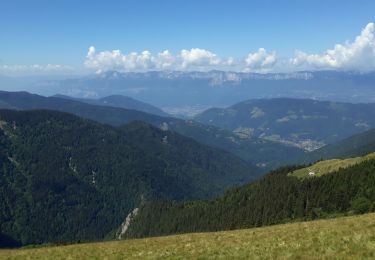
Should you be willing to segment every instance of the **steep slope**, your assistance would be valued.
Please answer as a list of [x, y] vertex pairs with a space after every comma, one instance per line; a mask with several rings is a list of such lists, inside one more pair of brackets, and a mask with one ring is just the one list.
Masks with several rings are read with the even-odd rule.
[[358, 104], [327, 102], [304, 99], [275, 98], [277, 99], [268, 99], [251, 100], [239, 103], [224, 109], [210, 109], [195, 117], [196, 120], [202, 123], [217, 126], [235, 132], [247, 132], [256, 137], [288, 143], [292, 143], [308, 150], [312, 150], [322, 146], [345, 138], [357, 133], [363, 132], [375, 126], [375, 104]]
[[55, 95], [54, 97], [78, 101], [94, 105], [109, 106], [122, 108], [127, 109], [140, 111], [151, 114], [167, 117], [171, 116], [162, 110], [156, 107], [151, 105], [129, 97], [120, 95], [112, 95], [97, 99], [93, 99], [75, 98], [63, 95]]
[[0, 200], [0, 224], [1, 236], [7, 236], [22, 244], [101, 239], [119, 226], [129, 212], [143, 202], [153, 198], [180, 200], [206, 198], [220, 194], [224, 189], [254, 179], [256, 174], [250, 165], [228, 153], [205, 146], [173, 132], [162, 131], [144, 123], [133, 123], [118, 129], [103, 125], [68, 114], [54, 111], [20, 111], [0, 110]]
[[118, 126], [134, 121], [143, 121], [165, 130], [173, 131], [194, 139], [202, 143], [228, 151], [254, 164], [257, 164], [265, 170], [284, 164], [292, 158], [303, 156], [303, 151], [297, 148], [262, 139], [254, 138], [242, 135], [240, 136], [213, 126], [209, 126], [190, 120], [184, 120], [157, 116], [138, 111], [112, 107], [91, 105], [81, 102], [53, 97], [45, 97], [24, 92], [8, 92], [0, 91], [0, 104], [7, 104], [6, 109], [10, 106], [21, 110], [40, 109], [49, 109], [67, 112], [103, 123]]
[[301, 158], [296, 161], [307, 163], [311, 163], [322, 159], [345, 158], [353, 157], [357, 156], [361, 156], [365, 154], [370, 153], [375, 151], [375, 129], [371, 129], [371, 130], [358, 134], [337, 142], [332, 144], [327, 145], [321, 148], [306, 154]]
[[213, 200], [180, 203], [164, 201], [147, 203], [141, 208], [131, 224], [127, 234], [130, 237], [156, 236], [176, 233], [210, 231], [224, 230], [253, 227], [310, 219], [314, 219], [345, 214], [362, 213], [375, 210], [375, 159], [364, 161], [356, 165], [317, 177], [299, 179], [289, 174], [299, 169], [298, 167], [286, 167], [273, 172], [265, 176], [259, 181], [234, 189], [230, 190], [223, 196]]

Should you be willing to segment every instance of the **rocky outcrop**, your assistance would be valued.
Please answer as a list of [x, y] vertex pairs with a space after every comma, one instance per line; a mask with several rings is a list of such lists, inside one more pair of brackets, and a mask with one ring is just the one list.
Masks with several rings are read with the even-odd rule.
[[131, 223], [133, 218], [136, 216], [137, 216], [139, 208], [135, 208], [133, 211], [128, 214], [125, 220], [121, 225], [121, 226], [116, 234], [116, 238], [118, 239], [122, 239], [126, 233]]

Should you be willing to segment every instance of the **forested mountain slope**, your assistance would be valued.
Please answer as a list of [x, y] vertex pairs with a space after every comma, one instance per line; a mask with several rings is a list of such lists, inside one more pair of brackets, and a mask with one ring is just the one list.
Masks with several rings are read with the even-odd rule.
[[134, 237], [155, 236], [180, 233], [225, 230], [254, 227], [301, 220], [307, 220], [345, 214], [362, 213], [375, 210], [375, 160], [371, 159], [335, 172], [325, 174], [319, 177], [313, 176], [306, 178], [298, 178], [293, 176], [293, 172], [301, 167], [285, 167], [266, 175], [256, 182], [228, 191], [224, 196], [211, 200], [182, 203], [167, 201], [158, 201], [151, 203], [146, 203], [140, 210], [138, 215], [134, 217], [127, 234], [128, 237]]
[[137, 122], [118, 128], [114, 128], [68, 114], [54, 111], [22, 111], [0, 110], [0, 219], [1, 237], [8, 237], [21, 244], [102, 239], [110, 232], [118, 228], [129, 212], [143, 201], [153, 198], [179, 200], [207, 198], [217, 195], [229, 187], [253, 180], [257, 176], [254, 168], [240, 159], [226, 152], [200, 144], [193, 140], [173, 132], [163, 131], [141, 122]]

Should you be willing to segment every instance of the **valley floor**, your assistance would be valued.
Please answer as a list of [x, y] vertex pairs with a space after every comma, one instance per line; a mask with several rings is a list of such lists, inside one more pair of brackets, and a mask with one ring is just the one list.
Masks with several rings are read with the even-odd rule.
[[298, 259], [375, 259], [375, 214], [364, 215], [324, 220], [287, 224], [242, 230], [206, 233], [188, 234], [133, 240], [80, 244], [73, 245], [30, 249], [0, 250], [0, 259], [134, 259], [184, 259], [188, 258], [197, 259], [237, 258], [252, 259], [283, 259], [287, 258]]

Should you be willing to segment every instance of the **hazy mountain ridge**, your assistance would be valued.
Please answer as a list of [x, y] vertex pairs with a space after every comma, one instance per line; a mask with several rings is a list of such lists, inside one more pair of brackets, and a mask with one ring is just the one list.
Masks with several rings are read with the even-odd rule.
[[171, 116], [162, 110], [156, 107], [151, 105], [129, 97], [120, 95], [112, 95], [97, 99], [77, 98], [67, 96], [63, 95], [54, 95], [53, 97], [61, 98], [70, 100], [74, 100], [94, 105], [109, 106], [122, 108], [127, 109], [140, 111], [151, 114], [167, 117]]
[[52, 95], [56, 93], [61, 93], [69, 96], [98, 98], [114, 94], [118, 94], [140, 99], [155, 106], [175, 108], [200, 106], [205, 107], [220, 106], [218, 107], [228, 106], [246, 99], [283, 97], [302, 98], [312, 98], [320, 100], [326, 100], [348, 102], [375, 102], [375, 92], [372, 84], [375, 80], [375, 73], [342, 72], [338, 71], [305, 71], [289, 73], [270, 73], [266, 74], [219, 71], [197, 72], [172, 71], [126, 72], [108, 71], [99, 74], [63, 80], [51, 80], [35, 82], [30, 91], [48, 95]]
[[244, 101], [223, 109], [219, 108], [209, 109], [198, 115], [194, 119], [201, 123], [208, 124], [223, 128], [238, 133], [246, 133], [252, 136], [269, 140], [272, 140], [294, 145], [305, 149], [309, 151], [319, 148], [326, 144], [335, 142], [357, 133], [363, 132], [375, 126], [375, 103], [363, 104], [356, 104], [336, 102], [321, 101], [305, 99], [277, 98], [275, 99], [259, 99]]

